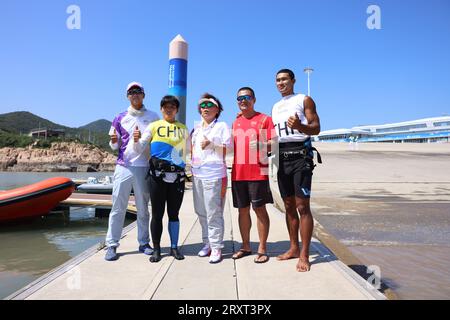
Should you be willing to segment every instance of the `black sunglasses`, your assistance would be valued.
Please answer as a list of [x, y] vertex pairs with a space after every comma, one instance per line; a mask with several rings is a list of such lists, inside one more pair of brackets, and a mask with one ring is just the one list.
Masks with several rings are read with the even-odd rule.
[[249, 101], [253, 99], [253, 97], [249, 95], [242, 95], [237, 97], [237, 101], [241, 102], [241, 101], [245, 100]]
[[132, 89], [128, 90], [127, 95], [140, 94], [144, 93], [143, 92], [142, 89], [138, 88], [134, 88], [136, 89]]

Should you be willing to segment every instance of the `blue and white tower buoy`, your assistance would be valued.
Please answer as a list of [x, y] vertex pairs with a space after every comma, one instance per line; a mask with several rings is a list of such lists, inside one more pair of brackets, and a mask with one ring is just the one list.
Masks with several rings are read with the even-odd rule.
[[186, 123], [186, 104], [187, 82], [187, 69], [188, 49], [188, 45], [181, 35], [177, 35], [169, 44], [169, 79], [168, 83], [169, 89], [169, 94], [177, 97], [180, 103], [180, 107], [176, 119], [180, 122], [184, 124]]

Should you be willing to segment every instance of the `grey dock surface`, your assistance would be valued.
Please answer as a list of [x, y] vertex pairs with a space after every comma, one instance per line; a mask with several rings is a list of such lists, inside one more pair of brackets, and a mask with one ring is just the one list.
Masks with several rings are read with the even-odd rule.
[[263, 300], [338, 299], [386, 299], [386, 297], [339, 260], [317, 239], [313, 238], [310, 253], [312, 263], [311, 272], [301, 273], [296, 271], [297, 259], [278, 261], [275, 256], [286, 251], [289, 243], [284, 214], [271, 204], [267, 206], [271, 222], [268, 243], [269, 262], [262, 264], [254, 263], [258, 240], [256, 226], [256, 215], [252, 212], [251, 242], [254, 254], [237, 260], [231, 259], [232, 253], [240, 248], [241, 239], [238, 224], [238, 210], [232, 207], [231, 190], [227, 192], [224, 216], [225, 217], [224, 258], [222, 262], [217, 264], [208, 264], [208, 258], [198, 258], [197, 253], [201, 248], [201, 228], [193, 207], [192, 190], [187, 189], [180, 213], [180, 233], [179, 242], [186, 259], [179, 261], [167, 255], [170, 244], [167, 228], [167, 216], [165, 216], [162, 243], [163, 259], [158, 263], [149, 263], [149, 257], [138, 251], [136, 222], [125, 228], [118, 250], [120, 257], [118, 261], [110, 262], [104, 260], [105, 250], [95, 246], [38, 279], [26, 287], [11, 295], [7, 299], [51, 300], [58, 299], [80, 300], [89, 299], [99, 299], [214, 300], [219, 299], [242, 300], [248, 299]]

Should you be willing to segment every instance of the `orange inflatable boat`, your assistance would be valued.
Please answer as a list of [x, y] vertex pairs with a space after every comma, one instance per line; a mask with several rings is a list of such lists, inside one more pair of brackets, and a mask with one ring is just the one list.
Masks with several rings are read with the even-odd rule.
[[68, 198], [74, 190], [75, 186], [74, 182], [71, 179], [63, 177], [57, 177], [53, 178], [50, 178], [37, 183], [14, 189], [0, 192], [0, 222], [2, 222], [24, 218], [45, 215], [62, 201]]

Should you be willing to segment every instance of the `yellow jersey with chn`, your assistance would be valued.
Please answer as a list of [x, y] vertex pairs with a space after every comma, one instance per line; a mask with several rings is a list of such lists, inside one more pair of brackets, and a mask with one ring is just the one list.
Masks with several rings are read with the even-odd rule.
[[186, 126], [178, 121], [171, 123], [164, 120], [160, 120], [152, 123], [148, 126], [148, 130], [144, 131], [143, 138], [146, 138], [146, 135], [150, 134], [151, 143], [150, 144], [150, 156], [163, 160], [183, 168], [185, 167], [187, 145], [188, 131]]

